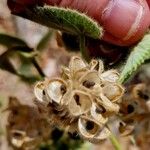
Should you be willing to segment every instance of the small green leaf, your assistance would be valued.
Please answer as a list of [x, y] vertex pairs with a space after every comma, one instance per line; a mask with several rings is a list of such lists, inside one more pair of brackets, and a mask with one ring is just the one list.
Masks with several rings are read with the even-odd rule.
[[9, 54], [7, 50], [6, 52], [1, 55], [0, 56], [0, 68], [7, 71], [12, 73], [13, 74], [17, 74], [17, 72], [13, 65], [10, 61], [8, 57]]
[[53, 30], [49, 30], [42, 38], [39, 42], [36, 48], [36, 50], [40, 51], [44, 49], [48, 44], [49, 41], [52, 36], [53, 32]]
[[22, 40], [16, 37], [9, 35], [1, 33], [0, 34], [0, 44], [6, 46], [8, 48], [15, 46], [27, 46], [27, 44]]
[[150, 34], [146, 34], [141, 41], [141, 42], [138, 43], [137, 46], [136, 46], [132, 49], [131, 54], [130, 53], [128, 60], [127, 58], [127, 63], [126, 63], [120, 76], [119, 82], [124, 83], [129, 77], [130, 79], [130, 77], [145, 61], [150, 59]]
[[19, 52], [19, 54], [26, 58], [30, 58], [28, 59], [33, 58], [38, 55], [38, 52], [36, 51], [34, 51], [29, 53], [25, 52]]
[[103, 31], [102, 27], [99, 26], [95, 21], [84, 14], [79, 12], [75, 10], [61, 8], [55, 7], [48, 6], [44, 7], [36, 7], [32, 9], [26, 9], [24, 13], [19, 15], [21, 16], [28, 19], [36, 22], [46, 26], [61, 30], [62, 31], [70, 33], [70, 34], [81, 35], [81, 34], [87, 36], [91, 37], [95, 39], [98, 39], [102, 37]]

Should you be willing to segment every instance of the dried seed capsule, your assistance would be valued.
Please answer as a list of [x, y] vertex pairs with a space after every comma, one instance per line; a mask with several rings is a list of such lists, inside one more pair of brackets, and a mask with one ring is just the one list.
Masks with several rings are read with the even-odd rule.
[[[102, 140], [106, 139], [109, 136], [110, 132], [106, 127], [106, 124], [110, 116], [112, 116], [119, 112], [119, 106], [115, 102], [120, 99], [124, 91], [122, 87], [117, 81], [118, 77], [118, 73], [113, 70], [107, 71], [103, 73], [103, 63], [101, 60], [97, 61], [93, 59], [90, 64], [86, 64], [80, 57], [74, 56], [76, 57], [71, 58], [68, 69], [67, 67], [63, 68], [63, 73], [61, 78], [52, 79], [44, 82], [42, 88], [44, 88], [45, 92], [48, 96], [50, 100], [48, 105], [43, 105], [45, 111], [46, 109], [46, 114], [49, 121], [51, 125], [57, 125], [60, 127], [65, 128], [69, 131], [78, 131], [79, 135], [83, 138], [93, 143], [98, 143]], [[39, 96], [42, 100], [42, 96], [41, 88], [39, 91], [41, 92]], [[43, 102], [41, 99], [41, 104]]]

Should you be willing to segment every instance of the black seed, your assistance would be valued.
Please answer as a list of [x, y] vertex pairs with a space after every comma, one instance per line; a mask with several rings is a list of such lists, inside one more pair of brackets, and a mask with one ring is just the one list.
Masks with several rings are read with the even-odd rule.
[[18, 115], [19, 111], [18, 113], [18, 110], [13, 110], [13, 115]]
[[51, 103], [50, 101], [47, 106], [48, 107], [57, 107], [58, 105], [53, 99]]
[[66, 86], [65, 85], [61, 85], [60, 89], [62, 94], [64, 95], [66, 92]]
[[62, 136], [64, 132], [63, 131], [58, 129], [59, 128], [55, 128], [52, 132], [51, 134], [51, 138], [55, 141], [58, 141]]
[[118, 124], [121, 126], [123, 126], [123, 123], [121, 122]]
[[42, 132], [40, 131], [38, 131], [38, 136], [41, 136], [42, 134]]
[[9, 123], [10, 127], [13, 127], [15, 124], [15, 122], [11, 122]]
[[99, 114], [107, 112], [106, 111], [106, 109], [102, 106], [101, 105], [97, 107], [95, 111]]
[[46, 96], [45, 90], [42, 91], [44, 96], [45, 94]]
[[20, 133], [14, 132], [13, 135], [15, 138], [18, 138], [22, 136]]
[[86, 126], [87, 131], [88, 130], [92, 130], [94, 127], [94, 122], [90, 121], [87, 121]]
[[55, 109], [52, 109], [52, 112], [55, 114], [59, 114], [59, 111]]
[[85, 80], [83, 83], [83, 87], [84, 86], [88, 88], [90, 88], [94, 86], [96, 84], [92, 81]]
[[101, 87], [104, 87], [104, 84], [101, 84]]
[[63, 116], [59, 118], [63, 121], [67, 118], [64, 114], [64, 116]]
[[75, 94], [74, 97], [75, 100], [77, 105], [81, 106], [80, 102], [80, 98], [79, 95]]
[[127, 106], [127, 110], [129, 114], [133, 112], [134, 111], [134, 107], [130, 104]]
[[138, 91], [138, 96], [146, 101], [149, 99], [149, 96], [145, 94], [141, 91]]
[[47, 107], [54, 107], [53, 103], [49, 102], [47, 105]]

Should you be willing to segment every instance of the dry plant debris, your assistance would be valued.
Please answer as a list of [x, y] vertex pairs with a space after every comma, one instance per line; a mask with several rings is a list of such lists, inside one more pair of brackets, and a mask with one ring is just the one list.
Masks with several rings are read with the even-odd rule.
[[8, 121], [7, 128], [7, 138], [9, 142], [9, 143], [14, 149], [27, 150], [34, 150], [44, 141], [48, 140], [50, 135], [51, 129], [45, 118], [42, 117], [39, 112], [37, 108], [26, 105], [21, 104], [18, 99], [14, 97], [10, 97], [9, 102], [8, 108], [5, 110], [9, 111]]

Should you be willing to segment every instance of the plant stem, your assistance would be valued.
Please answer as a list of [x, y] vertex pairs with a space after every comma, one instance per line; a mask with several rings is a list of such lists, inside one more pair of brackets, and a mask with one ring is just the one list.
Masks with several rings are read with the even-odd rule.
[[121, 150], [121, 146], [119, 142], [116, 137], [112, 134], [111, 134], [109, 138], [111, 142], [115, 149], [116, 150]]
[[85, 36], [84, 35], [80, 35], [79, 38], [79, 43], [80, 51], [82, 55], [83, 58], [87, 61], [89, 61], [89, 57], [88, 53], [86, 49], [85, 42]]
[[31, 60], [34, 66], [37, 70], [41, 76], [42, 77], [43, 77], [44, 79], [45, 75], [43, 71], [39, 65], [35, 58], [34, 58]]

